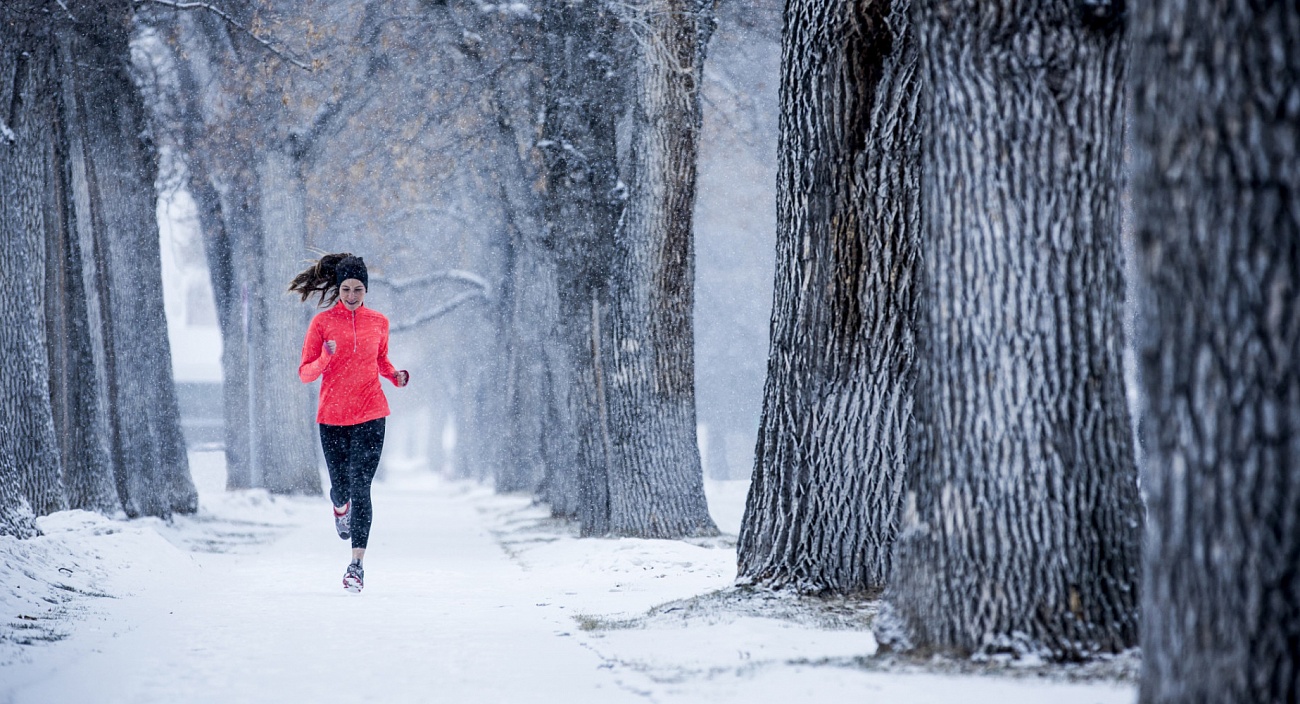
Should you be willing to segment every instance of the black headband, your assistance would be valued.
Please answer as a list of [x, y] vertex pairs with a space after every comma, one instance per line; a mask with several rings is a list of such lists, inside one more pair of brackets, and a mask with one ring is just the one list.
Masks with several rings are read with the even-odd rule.
[[350, 279], [357, 279], [368, 289], [368, 276], [366, 266], [362, 258], [353, 256], [342, 259], [336, 266], [334, 282], [336, 287], [344, 281]]

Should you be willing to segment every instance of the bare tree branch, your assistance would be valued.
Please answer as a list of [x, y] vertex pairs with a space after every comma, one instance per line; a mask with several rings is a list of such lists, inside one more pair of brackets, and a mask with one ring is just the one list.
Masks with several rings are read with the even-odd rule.
[[367, 105], [379, 92], [381, 85], [375, 78], [386, 64], [387, 59], [380, 47], [380, 38], [387, 22], [379, 17], [379, 12], [387, 4], [382, 0], [374, 0], [366, 3], [358, 36], [352, 43], [366, 48], [368, 55], [363, 69], [349, 73], [345, 85], [328, 101], [321, 107], [306, 130], [297, 135], [299, 155], [305, 161], [310, 161], [326, 132], [343, 123]]
[[488, 281], [481, 276], [472, 272], [461, 270], [441, 270], [417, 277], [400, 280], [391, 280], [385, 277], [372, 275], [369, 280], [392, 288], [396, 293], [412, 287], [421, 286], [440, 281], [452, 280], [472, 285], [480, 289], [485, 297], [489, 295], [490, 287]]
[[411, 320], [400, 324], [390, 325], [390, 333], [402, 332], [407, 331], [431, 321], [450, 312], [468, 301], [476, 299], [489, 300], [483, 291], [474, 290], [461, 293], [445, 302]]
[[75, 16], [71, 12], [64, 0], [56, 0], [56, 2], [64, 11], [67, 14], [68, 18], [75, 22], [77, 21]]
[[272, 53], [293, 65], [307, 71], [312, 71], [313, 67], [279, 49], [270, 43], [254, 34], [250, 29], [241, 24], [225, 11], [207, 2], [171, 0], [135, 0], [137, 4], [153, 4], [180, 10], [190, 10], [199, 9], [206, 10], [218, 16], [227, 23], [241, 31]]

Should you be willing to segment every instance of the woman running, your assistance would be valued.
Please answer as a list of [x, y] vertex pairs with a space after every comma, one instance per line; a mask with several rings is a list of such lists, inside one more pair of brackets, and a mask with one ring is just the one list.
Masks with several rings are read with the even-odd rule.
[[408, 384], [409, 372], [396, 370], [387, 358], [389, 323], [385, 316], [363, 306], [369, 277], [363, 260], [348, 253], [328, 254], [294, 278], [288, 290], [301, 294], [303, 301], [318, 293], [321, 306], [334, 305], [312, 318], [303, 346], [299, 376], [307, 384], [322, 376], [317, 414], [323, 451], [328, 468], [336, 529], [341, 539], [351, 539], [352, 559], [343, 576], [343, 588], [355, 593], [363, 589], [363, 561], [372, 520], [371, 487], [381, 453], [389, 408], [378, 378], [382, 375], [399, 388]]

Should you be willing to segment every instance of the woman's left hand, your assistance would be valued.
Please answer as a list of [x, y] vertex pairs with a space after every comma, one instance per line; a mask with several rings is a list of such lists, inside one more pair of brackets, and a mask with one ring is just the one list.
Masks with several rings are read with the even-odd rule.
[[397, 381], [396, 386], [400, 388], [406, 386], [409, 382], [409, 373], [405, 370], [399, 370], [397, 373]]

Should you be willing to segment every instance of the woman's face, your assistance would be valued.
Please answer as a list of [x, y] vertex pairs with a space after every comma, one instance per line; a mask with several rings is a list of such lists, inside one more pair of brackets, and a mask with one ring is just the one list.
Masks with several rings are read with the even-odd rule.
[[359, 308], [363, 304], [366, 292], [365, 286], [359, 279], [345, 279], [339, 286], [339, 298], [344, 304], [349, 311], [354, 311]]

